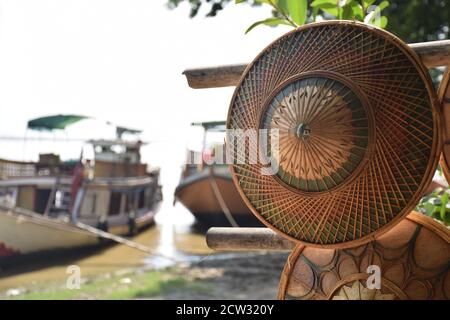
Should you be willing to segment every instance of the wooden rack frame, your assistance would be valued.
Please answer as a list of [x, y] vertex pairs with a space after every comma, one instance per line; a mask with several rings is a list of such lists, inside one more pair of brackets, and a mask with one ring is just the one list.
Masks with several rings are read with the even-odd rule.
[[[219, 228], [215, 227], [208, 230], [206, 237], [207, 244], [212, 249], [220, 251], [292, 251], [297, 243], [283, 237], [268, 228], [239, 228], [223, 227]], [[235, 64], [228, 65], [188, 69], [183, 72], [187, 79], [189, 86], [194, 89], [215, 88], [233, 86], [237, 85], [241, 76], [247, 67], [247, 64]], [[410, 44], [411, 48], [417, 53], [424, 64], [428, 68], [433, 68], [443, 66], [450, 66], [450, 40], [436, 41]]]
[[227, 227], [213, 227], [208, 230], [206, 237], [208, 247], [214, 250], [221, 251], [292, 251], [297, 243], [281, 236], [272, 230], [264, 227], [259, 228]]
[[[234, 65], [229, 65], [209, 67], [188, 69], [183, 72], [187, 79], [189, 87], [196, 89], [225, 87], [230, 86], [236, 86], [242, 74], [247, 66], [247, 64], [232, 64]], [[426, 67], [431, 68], [450, 65], [450, 40], [443, 40], [441, 41], [436, 41], [410, 44], [410, 46], [419, 56]]]

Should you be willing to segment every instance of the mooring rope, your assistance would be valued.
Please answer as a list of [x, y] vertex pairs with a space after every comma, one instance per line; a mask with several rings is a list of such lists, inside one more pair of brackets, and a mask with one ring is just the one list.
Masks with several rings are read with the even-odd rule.
[[0, 208], [7, 212], [13, 213], [23, 219], [29, 219], [33, 223], [52, 228], [63, 230], [68, 232], [77, 230], [87, 232], [95, 236], [116, 242], [146, 253], [155, 256], [170, 260], [176, 263], [181, 262], [176, 259], [158, 252], [149, 247], [128, 239], [96, 228], [80, 222], [75, 223], [71, 223], [60, 221], [46, 217], [43, 217], [29, 210], [21, 208], [4, 207], [0, 205]]
[[223, 198], [214, 176], [213, 167], [211, 166], [210, 165], [209, 170], [210, 182], [215, 196], [226, 218], [232, 227], [239, 227], [238, 223], [236, 221], [232, 215]]

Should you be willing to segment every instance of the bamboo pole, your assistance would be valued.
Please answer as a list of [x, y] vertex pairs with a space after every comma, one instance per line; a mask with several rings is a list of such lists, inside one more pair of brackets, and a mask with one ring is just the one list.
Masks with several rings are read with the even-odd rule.
[[290, 251], [295, 247], [296, 243], [290, 240], [284, 238], [277, 234], [269, 228], [248, 228], [218, 227], [214, 227], [209, 229], [206, 235], [206, 241], [209, 248], [219, 251]]
[[[188, 69], [183, 72], [187, 79], [189, 86], [194, 89], [223, 87], [232, 86], [236, 86], [247, 65], [248, 64], [234, 64], [232, 65], [226, 65], [200, 68]], [[426, 67], [431, 68], [450, 65], [450, 40], [443, 40], [441, 41], [436, 41], [410, 44], [410, 46], [419, 56]]]

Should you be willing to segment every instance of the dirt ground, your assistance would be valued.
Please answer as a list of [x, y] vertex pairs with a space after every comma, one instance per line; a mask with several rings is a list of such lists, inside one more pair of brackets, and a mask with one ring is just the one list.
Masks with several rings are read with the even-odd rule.
[[[129, 267], [125, 269], [88, 275], [83, 277], [81, 287], [77, 290], [68, 289], [66, 285], [66, 277], [50, 280], [41, 279], [30, 283], [6, 287], [0, 291], [0, 299], [37, 299], [41, 300], [66, 299], [173, 299], [188, 300], [213, 299], [217, 300], [238, 299], [251, 299], [262, 300], [275, 299], [277, 295], [278, 284], [288, 253], [229, 253], [204, 256], [189, 262], [183, 262], [163, 268], [155, 268], [148, 265], [144, 267]], [[54, 270], [50, 269], [47, 273], [53, 274]]]
[[265, 254], [254, 254], [236, 255], [228, 257], [225, 255], [219, 258], [207, 259], [189, 266], [185, 266], [176, 271], [182, 276], [197, 284], [202, 290], [189, 290], [189, 288], [165, 292], [164, 294], [154, 297], [157, 299], [254, 299], [259, 300], [276, 299], [278, 288], [279, 279], [288, 255], [287, 253], [269, 253]]

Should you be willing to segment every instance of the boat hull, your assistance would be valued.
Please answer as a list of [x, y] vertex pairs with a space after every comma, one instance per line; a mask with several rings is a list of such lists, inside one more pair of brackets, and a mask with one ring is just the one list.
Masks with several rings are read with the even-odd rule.
[[[39, 253], [61, 251], [96, 246], [108, 242], [96, 234], [83, 229], [82, 224], [74, 224], [61, 220], [48, 218], [39, 214], [19, 209], [8, 209], [0, 207], [0, 264], [16, 259], [21, 256], [28, 256]], [[138, 216], [135, 221], [136, 232], [154, 223], [154, 217], [159, 207], [159, 202], [154, 209]], [[130, 234], [130, 227], [126, 221], [122, 223], [113, 225], [107, 231], [111, 233], [122, 236]]]
[[15, 212], [11, 210], [0, 209], [0, 246], [4, 249], [0, 251], [0, 258], [12, 257], [12, 256], [28, 254], [36, 252], [74, 248], [98, 244], [100, 242], [98, 237], [88, 232], [70, 225], [70, 224], [63, 222], [36, 216], [26, 216]]
[[224, 213], [220, 202], [213, 187], [213, 183], [215, 183], [224, 203], [232, 215], [233, 219], [241, 226], [260, 226], [262, 225], [253, 215], [241, 198], [237, 190], [228, 171], [215, 172], [213, 177], [206, 171], [194, 174], [183, 180], [177, 188], [175, 192], [175, 198], [185, 206], [195, 217], [197, 221], [201, 224], [209, 226], [226, 226], [231, 224]]

